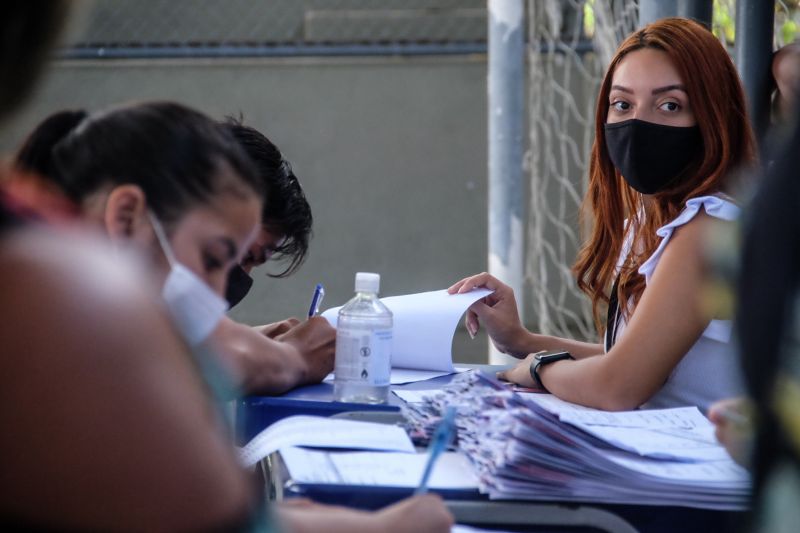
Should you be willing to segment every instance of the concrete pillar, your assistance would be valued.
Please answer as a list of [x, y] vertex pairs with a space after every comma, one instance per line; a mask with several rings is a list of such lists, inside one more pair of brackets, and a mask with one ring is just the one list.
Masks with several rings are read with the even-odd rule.
[[[523, 184], [524, 96], [525, 79], [524, 74], [525, 56], [524, 37], [524, 0], [488, 0], [489, 23], [488, 34], [488, 97], [489, 221], [488, 256], [489, 272], [509, 285], [514, 289], [520, 312], [524, 309], [524, 204]], [[489, 363], [502, 364], [515, 360], [490, 348]]]
[[769, 84], [773, 45], [774, 23], [774, 2], [762, 0], [736, 0], [736, 28], [735, 61], [743, 83], [747, 99], [748, 110], [757, 138], [762, 139], [769, 122], [770, 97]]

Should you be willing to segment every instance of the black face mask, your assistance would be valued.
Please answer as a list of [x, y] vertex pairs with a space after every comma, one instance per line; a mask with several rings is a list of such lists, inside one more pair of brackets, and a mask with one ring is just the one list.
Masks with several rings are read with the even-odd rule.
[[680, 127], [661, 125], [634, 119], [605, 125], [606, 146], [612, 162], [630, 186], [643, 194], [652, 194], [666, 190], [678, 184], [684, 173], [692, 164], [703, 149], [701, 133], [698, 126]]
[[254, 280], [240, 265], [236, 265], [230, 270], [228, 278], [225, 296], [230, 308], [238, 304], [249, 292], [253, 284]]

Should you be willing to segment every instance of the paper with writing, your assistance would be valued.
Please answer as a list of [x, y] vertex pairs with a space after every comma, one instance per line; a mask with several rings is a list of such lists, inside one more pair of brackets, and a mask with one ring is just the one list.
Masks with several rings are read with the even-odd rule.
[[333, 448], [387, 450], [411, 453], [415, 451], [412, 442], [404, 430], [397, 426], [359, 421], [310, 416], [292, 416], [279, 421], [265, 429], [239, 450], [240, 460], [244, 466], [252, 466], [271, 453], [288, 446], [303, 446]]
[[[421, 453], [411, 454], [388, 452], [329, 452], [292, 447], [280, 449], [281, 456], [288, 469], [293, 481], [303, 483], [362, 485], [413, 488], [417, 486], [422, 475], [428, 455]], [[445, 452], [439, 458], [434, 467], [429, 486], [433, 489], [478, 489], [477, 477], [469, 461], [463, 454], [455, 452]]]

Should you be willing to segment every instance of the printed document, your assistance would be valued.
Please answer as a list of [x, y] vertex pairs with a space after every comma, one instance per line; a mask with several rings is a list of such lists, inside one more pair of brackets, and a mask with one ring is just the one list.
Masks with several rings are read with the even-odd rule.
[[311, 416], [292, 416], [279, 421], [265, 429], [239, 450], [240, 461], [245, 467], [250, 467], [268, 455], [283, 448], [291, 446], [305, 446], [327, 448], [386, 450], [410, 453], [414, 453], [415, 449], [409, 437], [401, 427], [377, 423]]
[[[428, 459], [428, 453], [364, 452], [330, 452], [292, 447], [280, 449], [281, 456], [294, 482], [319, 484], [367, 485], [372, 486], [414, 488], [419, 485]], [[478, 480], [473, 467], [464, 454], [456, 452], [444, 452], [435, 463], [429, 484], [432, 489], [455, 489], [478, 490]]]

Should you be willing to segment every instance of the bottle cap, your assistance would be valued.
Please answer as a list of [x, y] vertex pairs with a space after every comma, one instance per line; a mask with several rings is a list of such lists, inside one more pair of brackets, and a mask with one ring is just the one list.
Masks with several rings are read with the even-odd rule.
[[369, 292], [378, 293], [380, 286], [380, 275], [376, 273], [358, 272], [355, 277], [355, 292]]

